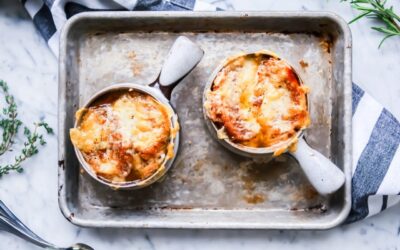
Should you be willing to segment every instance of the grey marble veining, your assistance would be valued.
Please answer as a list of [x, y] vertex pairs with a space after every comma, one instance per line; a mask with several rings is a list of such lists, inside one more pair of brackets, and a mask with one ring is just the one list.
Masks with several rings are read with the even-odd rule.
[[[26, 162], [24, 174], [11, 174], [0, 180], [0, 198], [30, 227], [42, 237], [60, 245], [66, 245], [79, 241], [93, 245], [96, 250], [117, 249], [208, 249], [327, 249], [398, 249], [400, 245], [400, 230], [399, 205], [388, 210], [382, 214], [354, 224], [343, 226], [327, 231], [266, 231], [244, 230], [199, 230], [85, 229], [72, 226], [60, 213], [57, 202], [57, 135], [48, 137], [48, 143], [37, 156]], [[43, 117], [53, 128], [57, 127], [57, 62], [40, 35], [35, 29], [31, 20], [21, 6], [19, 1], [0, 0], [0, 78], [9, 82], [11, 92], [16, 96], [21, 119], [28, 124]], [[388, 39], [380, 50], [376, 49], [382, 36], [368, 27], [373, 23], [368, 20], [363, 20], [350, 26], [353, 36], [353, 79], [396, 115], [400, 118], [400, 106], [398, 100], [400, 96], [400, 38]], [[216, 0], [208, 0], [226, 9], [247, 10], [323, 10], [334, 11], [349, 21], [356, 14], [347, 4], [334, 0], [275, 1], [271, 0], [232, 0], [228, 1]], [[20, 249], [24, 250], [35, 249], [32, 245], [0, 231], [0, 248], [9, 250]], [[0, 159], [0, 164], [12, 160], [12, 153]], [[394, 0], [389, 0], [399, 11], [400, 3]]]

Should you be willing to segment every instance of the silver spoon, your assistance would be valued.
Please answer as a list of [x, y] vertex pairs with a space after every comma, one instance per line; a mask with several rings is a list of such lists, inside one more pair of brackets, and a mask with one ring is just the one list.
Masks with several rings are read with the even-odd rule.
[[44, 240], [38, 236], [34, 233], [17, 218], [6, 206], [1, 200], [0, 203], [0, 230], [2, 230], [13, 234], [34, 244], [38, 246], [46, 249], [57, 250], [94, 250], [93, 248], [87, 245], [82, 243], [78, 243], [66, 248], [58, 247]]

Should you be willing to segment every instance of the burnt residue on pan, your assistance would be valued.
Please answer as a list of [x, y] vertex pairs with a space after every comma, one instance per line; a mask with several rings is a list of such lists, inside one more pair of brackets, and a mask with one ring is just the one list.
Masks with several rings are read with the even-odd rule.
[[58, 188], [58, 194], [60, 197], [61, 192], [63, 188], [63, 184], [61, 184]]
[[303, 208], [291, 208], [290, 211], [301, 212], [301, 211], [305, 212], [322, 213], [326, 213], [328, 210], [327, 206], [323, 204], [317, 204], [312, 206]]
[[307, 61], [306, 63], [306, 61], [302, 59], [302, 60], [299, 61], [299, 63], [302, 69], [305, 70], [309, 65]]
[[333, 45], [334, 40], [332, 36], [328, 34], [321, 34], [320, 37], [320, 42], [319, 44], [324, 51], [325, 52], [327, 53], [331, 53], [331, 49]]
[[141, 60], [141, 59], [137, 57], [137, 55], [134, 50], [131, 50], [127, 55], [130, 61], [130, 67], [131, 71], [134, 76], [138, 76], [141, 74], [142, 74], [143, 69], [145, 66], [144, 61], [146, 60]]
[[63, 159], [58, 161], [58, 166], [63, 169], [65, 169], [64, 161], [65, 162]]
[[73, 219], [75, 215], [74, 213], [70, 213], [69, 216], [66, 217], [68, 221], [72, 222]]

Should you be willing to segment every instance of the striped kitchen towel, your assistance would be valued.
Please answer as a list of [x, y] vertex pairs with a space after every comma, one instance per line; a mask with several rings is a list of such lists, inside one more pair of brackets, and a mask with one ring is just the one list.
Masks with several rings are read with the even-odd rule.
[[[358, 86], [353, 83], [353, 164], [352, 187], [352, 209], [347, 222], [353, 222], [378, 213], [395, 204], [400, 200], [400, 183], [398, 179], [400, 175], [400, 124], [393, 115], [384, 108]], [[58, 40], [61, 29], [67, 19], [76, 14], [85, 11], [114, 10], [219, 10], [214, 6], [201, 1], [191, 0], [77, 0], [72, 1], [64, 0], [21, 0], [23, 4], [32, 18], [35, 25], [46, 41], [56, 56], [58, 52]]]
[[354, 83], [352, 96], [353, 114], [353, 158], [352, 181], [352, 208], [351, 213], [347, 221], [353, 222], [378, 213], [395, 204], [400, 201], [400, 150], [399, 146], [400, 140], [400, 123], [391, 113]]

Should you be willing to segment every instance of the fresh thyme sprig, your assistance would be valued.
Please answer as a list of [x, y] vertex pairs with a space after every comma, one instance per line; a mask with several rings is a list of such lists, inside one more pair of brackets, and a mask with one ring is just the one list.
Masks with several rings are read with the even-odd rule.
[[7, 83], [0, 79], [0, 87], [3, 92], [5, 97], [5, 101], [7, 105], [2, 112], [4, 117], [0, 121], [0, 127], [2, 130], [2, 140], [0, 144], [0, 156], [4, 154], [8, 150], [10, 146], [13, 142], [13, 139], [18, 131], [18, 130], [22, 123], [21, 121], [17, 119], [17, 107], [13, 96], [8, 92], [8, 88]]
[[364, 17], [370, 17], [375, 18], [383, 22], [384, 26], [374, 27], [371, 28], [375, 30], [381, 32], [385, 35], [379, 44], [378, 48], [380, 48], [384, 41], [389, 38], [395, 36], [400, 36], [400, 16], [395, 13], [392, 6], [386, 8], [386, 0], [351, 0], [350, 3], [353, 8], [360, 11], [362, 13], [349, 22], [352, 23]]
[[49, 127], [47, 123], [41, 122], [36, 124], [32, 132], [28, 127], [24, 127], [24, 134], [27, 140], [24, 142], [24, 146], [20, 154], [16, 156], [14, 162], [0, 167], [0, 177], [7, 174], [11, 171], [16, 171], [20, 173], [23, 171], [21, 164], [27, 159], [35, 155], [39, 152], [38, 147], [39, 145], [42, 146], [46, 144], [46, 142], [43, 137], [43, 134], [38, 134], [38, 128], [43, 127], [48, 134], [53, 134], [53, 130]]
[[[28, 127], [24, 127], [24, 132], [25, 140], [24, 145], [20, 153], [15, 157], [14, 162], [4, 165], [0, 165], [0, 177], [13, 171], [21, 173], [23, 169], [21, 164], [27, 159], [38, 153], [39, 151], [38, 147], [47, 144], [42, 134], [38, 132], [38, 128], [43, 128], [47, 134], [53, 134], [52, 128], [46, 123], [42, 121], [34, 124], [34, 128], [32, 132]], [[8, 84], [0, 79], [0, 87], [4, 93], [7, 106], [3, 110], [3, 115], [0, 121], [0, 127], [3, 131], [2, 136], [2, 140], [0, 144], [0, 156], [10, 149], [14, 142], [13, 139], [18, 132], [19, 128], [23, 123], [17, 118], [18, 113], [16, 104], [12, 95], [8, 91]]]

